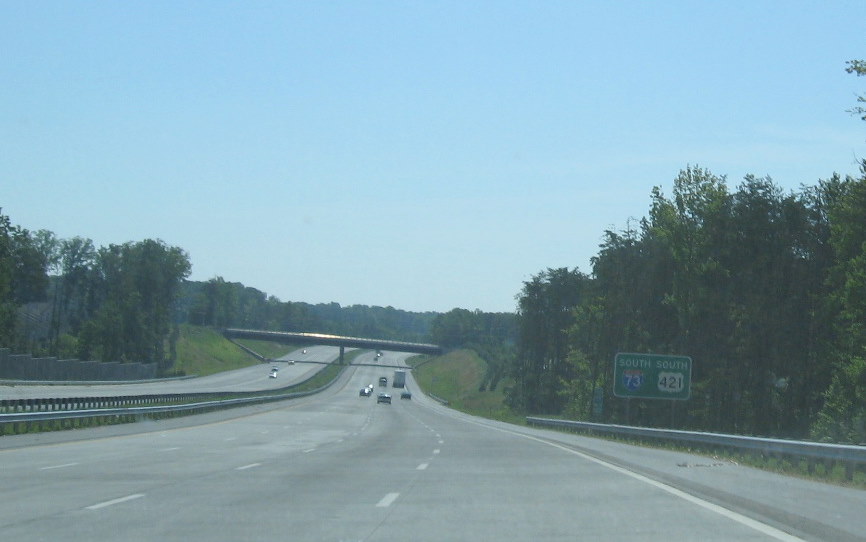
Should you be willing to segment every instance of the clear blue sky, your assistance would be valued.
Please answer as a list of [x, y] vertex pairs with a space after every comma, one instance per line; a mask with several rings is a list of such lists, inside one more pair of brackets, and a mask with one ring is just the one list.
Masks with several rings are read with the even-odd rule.
[[548, 267], [577, 267], [588, 273], [604, 229], [625, 229], [628, 219], [646, 217], [653, 185], [668, 193], [678, 172], [691, 163], [727, 177], [732, 190], [746, 174], [767, 175], [789, 190], [834, 174], [857, 174], [857, 160], [866, 157], [866, 124], [846, 112], [866, 90], [866, 79], [844, 73], [846, 59], [866, 58], [866, 3], [862, 1], [634, 1], [418, 2], [4, 1], [0, 3], [0, 208], [14, 223], [32, 230], [49, 229], [61, 238], [90, 237], [99, 246], [156, 237], [189, 252], [195, 281], [221, 276], [290, 301], [390, 306], [411, 311], [470, 309], [511, 312], [524, 281]]

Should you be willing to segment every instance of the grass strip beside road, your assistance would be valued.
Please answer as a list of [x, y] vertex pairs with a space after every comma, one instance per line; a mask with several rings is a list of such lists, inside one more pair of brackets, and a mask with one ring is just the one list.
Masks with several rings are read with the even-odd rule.
[[260, 363], [255, 357], [244, 351], [223, 337], [221, 333], [211, 328], [184, 324], [180, 328], [180, 334], [177, 345], [177, 360], [169, 371], [176, 376], [189, 375], [204, 376], [251, 366]]
[[512, 411], [505, 403], [503, 390], [507, 382], [501, 382], [495, 390], [479, 391], [487, 370], [487, 363], [472, 350], [464, 349], [450, 352], [442, 356], [431, 358], [424, 356], [413, 357], [407, 362], [414, 367], [413, 375], [420, 388], [427, 393], [448, 401], [450, 406], [466, 413], [521, 425], [525, 425], [525, 417]]
[[[177, 346], [177, 360], [169, 372], [176, 376], [191, 375], [204, 376], [251, 366], [261, 363], [257, 358], [223, 337], [221, 332], [213, 328], [183, 324], [180, 328], [180, 334]], [[269, 359], [276, 359], [303, 347], [274, 342], [248, 339], [237, 339], [236, 342]]]

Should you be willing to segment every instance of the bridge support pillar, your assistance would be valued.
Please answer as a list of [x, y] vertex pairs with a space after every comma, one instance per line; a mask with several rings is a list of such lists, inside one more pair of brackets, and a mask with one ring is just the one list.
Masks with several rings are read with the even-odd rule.
[[339, 355], [339, 364], [342, 365], [344, 364], [344, 346], [340, 346]]

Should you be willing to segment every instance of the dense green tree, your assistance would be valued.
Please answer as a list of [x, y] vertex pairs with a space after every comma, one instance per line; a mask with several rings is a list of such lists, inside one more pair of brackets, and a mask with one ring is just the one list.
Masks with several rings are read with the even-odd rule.
[[455, 308], [448, 312], [436, 317], [431, 325], [430, 336], [435, 343], [447, 348], [452, 348], [465, 345], [471, 342], [476, 341], [481, 333], [481, 323], [478, 317], [480, 311], [473, 312], [466, 309]]
[[12, 286], [14, 266], [12, 238], [14, 231], [10, 218], [2, 213], [0, 208], [0, 345], [9, 346], [15, 344], [15, 304], [12, 297]]
[[518, 346], [511, 372], [516, 384], [509, 390], [508, 399], [512, 406], [534, 413], [555, 413], [560, 411], [567, 400], [559, 391], [560, 382], [573, 378], [573, 365], [568, 363], [569, 347], [567, 332], [574, 319], [573, 309], [581, 303], [589, 281], [588, 277], [576, 269], [559, 268], [547, 270], [534, 276], [531, 281], [525, 282], [522, 292], [518, 297]]
[[835, 362], [832, 367], [832, 382], [825, 396], [826, 402], [813, 429], [813, 436], [858, 443], [866, 442], [866, 165], [859, 180], [849, 180], [843, 195], [831, 209], [831, 241], [835, 256], [835, 264], [832, 268], [828, 280], [832, 287], [830, 300], [835, 318], [836, 337], [834, 355]]
[[168, 353], [174, 349], [166, 344], [173, 337], [172, 328], [176, 323], [174, 316], [175, 303], [180, 291], [182, 280], [191, 272], [188, 256], [181, 248], [168, 246], [160, 240], [146, 240], [140, 242], [106, 246], [97, 252], [95, 266], [90, 278], [96, 302], [93, 316], [82, 328], [79, 343], [82, 357], [99, 359], [105, 361], [134, 361], [159, 363], [162, 370], [168, 369], [172, 361]]
[[[850, 179], [833, 178], [786, 194], [768, 178], [746, 177], [731, 193], [724, 179], [702, 169], [689, 167], [676, 178], [671, 199], [653, 189], [649, 217], [621, 232], [606, 231], [599, 254], [593, 260], [593, 274], [567, 286], [572, 290], [567, 312], [562, 310], [564, 294], [553, 285], [569, 283], [560, 274], [545, 272], [524, 284], [520, 299], [518, 355], [511, 368], [517, 382], [509, 398], [514, 406], [528, 411], [560, 413], [590, 418], [596, 390], [603, 390], [605, 420], [652, 425], [674, 424], [698, 429], [798, 437], [805, 436], [826, 399], [824, 418], [855, 420], [846, 427], [833, 427], [833, 435], [854, 433], [864, 415], [861, 406], [866, 375], [861, 375], [866, 298], [863, 243], [866, 232], [866, 200]], [[668, 402], [617, 399], [610, 396], [613, 356], [622, 351], [691, 355], [693, 359], [692, 398], [673, 409]], [[565, 355], [559, 341], [565, 336]]]
[[[852, 73], [858, 76], [866, 76], [866, 61], [862, 60], [852, 60], [845, 63], [849, 66], [845, 69], [848, 73]], [[862, 120], [866, 121], [866, 107], [859, 105], [852, 108], [851, 113], [860, 116]], [[857, 98], [857, 102], [861, 104], [866, 103], [866, 96], [860, 94]]]
[[[53, 355], [72, 355], [68, 347], [60, 348], [61, 336], [65, 334], [69, 337], [77, 335], [83, 324], [89, 317], [86, 304], [88, 279], [95, 262], [96, 252], [92, 240], [79, 237], [62, 240], [58, 243], [57, 256], [60, 275], [54, 282], [54, 293], [52, 303], [51, 336], [52, 344], [50, 350]], [[70, 343], [68, 338], [65, 343]]]
[[31, 302], [45, 301], [48, 287], [48, 273], [51, 262], [50, 245], [44, 241], [27, 230], [19, 227], [13, 227], [9, 238], [11, 259], [12, 259], [11, 295], [13, 302], [20, 305]]

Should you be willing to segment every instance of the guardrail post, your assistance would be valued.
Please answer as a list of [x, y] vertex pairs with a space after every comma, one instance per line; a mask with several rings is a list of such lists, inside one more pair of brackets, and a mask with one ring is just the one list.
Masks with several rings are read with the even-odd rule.
[[852, 481], [854, 477], [855, 466], [853, 462], [847, 461], [844, 463], [845, 477], [847, 481]]

